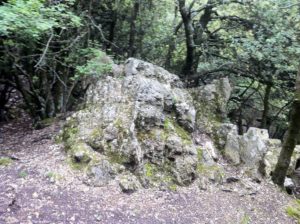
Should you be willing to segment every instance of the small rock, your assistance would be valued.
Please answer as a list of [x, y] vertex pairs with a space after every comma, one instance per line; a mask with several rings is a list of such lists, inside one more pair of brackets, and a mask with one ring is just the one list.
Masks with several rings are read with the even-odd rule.
[[234, 183], [239, 181], [239, 178], [233, 177], [229, 177], [226, 179], [226, 183]]
[[95, 214], [94, 216], [97, 221], [101, 221], [102, 220], [102, 216], [98, 214]]
[[32, 195], [33, 198], [38, 198], [38, 193], [36, 192], [35, 191]]
[[55, 183], [55, 178], [53, 177], [52, 176], [49, 180], [50, 183]]
[[85, 144], [78, 144], [73, 156], [75, 161], [79, 163], [86, 163], [86, 164], [90, 162], [91, 160], [91, 158], [89, 154], [90, 148]]
[[109, 181], [110, 181], [115, 178], [116, 174], [116, 170], [115, 172], [113, 165], [107, 160], [102, 160], [96, 165], [92, 166], [88, 174], [88, 175], [91, 179], [89, 182], [94, 186], [103, 186], [109, 183]]
[[73, 223], [76, 219], [75, 215], [74, 217], [73, 215], [70, 219], [70, 221], [73, 221]]
[[294, 187], [295, 186], [291, 178], [286, 177], [284, 183], [284, 187]]
[[124, 193], [132, 193], [136, 191], [140, 188], [141, 188], [141, 185], [135, 176], [131, 174], [127, 174], [122, 176], [121, 177], [119, 181], [119, 185]]
[[222, 188], [221, 190], [225, 192], [233, 192], [233, 190], [228, 188]]

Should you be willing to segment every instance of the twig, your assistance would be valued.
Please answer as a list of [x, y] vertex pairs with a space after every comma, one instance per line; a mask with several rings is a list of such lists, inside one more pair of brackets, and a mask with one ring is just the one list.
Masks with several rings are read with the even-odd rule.
[[49, 46], [54, 36], [53, 30], [51, 30], [51, 35], [47, 42], [47, 43], [42, 55], [37, 63], [34, 67], [36, 68], [39, 67], [39, 66], [44, 59], [46, 54], [47, 54], [47, 52], [49, 48]]
[[299, 2], [289, 5], [278, 7], [281, 9], [285, 9], [290, 8], [295, 6], [300, 5], [300, 2]]
[[102, 40], [110, 44], [119, 49], [119, 47], [117, 45], [110, 41], [106, 39], [103, 33], [102, 29], [101, 24], [97, 25], [91, 16], [87, 15], [87, 17], [91, 20], [92, 24], [95, 28], [97, 28], [100, 33]]

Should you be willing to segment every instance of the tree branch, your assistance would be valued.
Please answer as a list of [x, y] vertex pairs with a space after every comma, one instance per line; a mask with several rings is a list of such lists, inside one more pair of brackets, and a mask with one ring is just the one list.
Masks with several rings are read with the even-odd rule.
[[53, 30], [51, 30], [51, 35], [48, 40], [45, 48], [42, 55], [37, 63], [37, 64], [33, 67], [38, 68], [43, 61], [46, 55], [49, 48], [51, 42], [54, 36]]

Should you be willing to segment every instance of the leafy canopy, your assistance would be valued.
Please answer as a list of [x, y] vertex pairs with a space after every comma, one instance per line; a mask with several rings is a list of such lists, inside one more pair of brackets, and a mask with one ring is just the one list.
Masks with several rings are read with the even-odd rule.
[[54, 28], [58, 28], [65, 29], [68, 27], [76, 27], [81, 25], [81, 21], [79, 17], [72, 13], [68, 8], [72, 1], [67, 1], [67, 4], [59, 4], [48, 6], [47, 7], [44, 0], [9, 0], [8, 3], [4, 3], [4, 5], [0, 7], [0, 36], [13, 36], [14, 38], [27, 39], [31, 38], [35, 39], [39, 39], [43, 34], [49, 31]]

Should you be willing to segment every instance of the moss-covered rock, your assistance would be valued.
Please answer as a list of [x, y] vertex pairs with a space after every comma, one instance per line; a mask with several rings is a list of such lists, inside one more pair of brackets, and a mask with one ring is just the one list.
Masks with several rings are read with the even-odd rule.
[[227, 118], [227, 103], [230, 97], [232, 88], [231, 87], [228, 78], [224, 78], [217, 80], [213, 80], [211, 84], [206, 85], [191, 89], [189, 91], [193, 97], [195, 107], [197, 112], [196, 117], [196, 123], [197, 127], [205, 133], [214, 134], [218, 130], [218, 126]]
[[77, 135], [79, 130], [78, 126], [78, 122], [73, 118], [69, 118], [64, 126], [61, 136], [61, 138], [65, 146], [65, 149], [68, 150], [74, 145], [76, 145], [77, 141]]
[[[87, 93], [86, 108], [75, 113], [66, 123], [62, 136], [67, 151], [75, 164], [85, 164], [90, 170], [96, 163], [94, 157], [101, 157], [108, 161], [109, 166], [119, 166], [125, 168], [119, 173], [129, 172], [143, 181], [148, 182], [150, 186], [162, 184], [171, 188], [175, 189], [174, 184], [187, 185], [193, 182], [197, 176], [197, 169], [198, 157], [202, 157], [203, 152], [197, 148], [192, 135], [196, 131], [197, 123], [201, 122], [201, 117], [209, 114], [206, 109], [202, 115], [197, 112], [199, 116], [196, 121], [196, 111], [193, 98], [186, 89], [182, 88], [184, 85], [176, 75], [171, 74], [163, 69], [148, 63], [135, 59], [128, 59], [122, 67], [124, 78], [115, 77], [114, 73], [109, 76], [105, 76], [92, 84]], [[93, 168], [94, 172], [101, 173], [103, 169]], [[224, 106], [218, 102], [217, 108]], [[204, 100], [197, 110], [202, 108]]]

